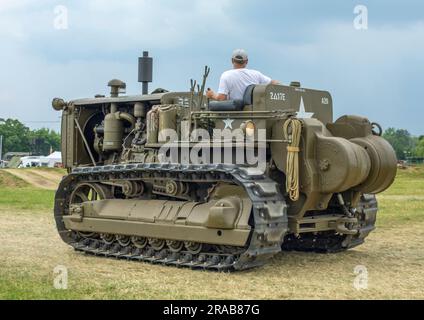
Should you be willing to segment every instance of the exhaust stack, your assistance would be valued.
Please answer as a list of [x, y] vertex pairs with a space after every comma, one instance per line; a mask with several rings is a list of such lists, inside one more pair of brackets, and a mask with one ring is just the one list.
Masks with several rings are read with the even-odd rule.
[[149, 55], [148, 51], [144, 51], [142, 57], [139, 57], [138, 74], [138, 82], [142, 82], [142, 94], [144, 95], [148, 94], [148, 82], [152, 82], [153, 66], [153, 58], [148, 56]]

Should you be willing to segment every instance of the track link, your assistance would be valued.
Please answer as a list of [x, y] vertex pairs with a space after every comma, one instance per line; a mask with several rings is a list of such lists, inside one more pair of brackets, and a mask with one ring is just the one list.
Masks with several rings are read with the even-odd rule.
[[157, 251], [149, 246], [143, 249], [137, 248], [134, 246], [122, 246], [117, 243], [111, 244], [107, 244], [99, 239], [87, 238], [70, 244], [76, 249], [74, 250], [101, 257], [109, 257], [133, 261], [139, 261], [157, 264], [179, 267], [184, 267], [194, 269], [198, 269], [220, 271], [234, 271], [236, 264], [240, 257], [241, 253], [227, 254], [223, 254], [211, 252], [202, 252], [197, 254], [193, 254], [187, 251], [182, 251], [177, 253], [167, 249]]

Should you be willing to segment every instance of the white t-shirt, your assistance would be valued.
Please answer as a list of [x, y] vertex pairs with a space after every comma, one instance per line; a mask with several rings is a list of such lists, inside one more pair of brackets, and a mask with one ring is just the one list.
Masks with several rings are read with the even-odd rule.
[[259, 71], [243, 68], [241, 69], [234, 69], [224, 72], [221, 77], [219, 85], [218, 94], [225, 94], [229, 100], [242, 100], [246, 89], [249, 85], [256, 84], [269, 84], [272, 80], [272, 79], [264, 75]]

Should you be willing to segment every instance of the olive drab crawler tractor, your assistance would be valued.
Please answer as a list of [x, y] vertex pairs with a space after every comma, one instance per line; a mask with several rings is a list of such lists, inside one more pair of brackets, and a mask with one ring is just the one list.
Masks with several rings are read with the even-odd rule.
[[53, 100], [53, 108], [62, 111], [62, 155], [68, 174], [61, 182], [56, 194], [54, 213], [58, 231], [62, 239], [76, 250], [94, 255], [211, 270], [241, 270], [261, 265], [283, 250], [299, 250], [317, 252], [337, 252], [359, 246], [375, 227], [377, 208], [376, 194], [388, 188], [394, 180], [396, 173], [396, 156], [391, 146], [381, 136], [381, 127], [360, 116], [344, 116], [334, 121], [332, 99], [328, 92], [303, 88], [297, 81], [288, 85], [257, 85], [248, 87], [242, 101], [209, 102], [204, 95], [208, 67], [201, 86], [193, 82], [189, 92], [169, 92], [160, 88], [147, 94], [147, 85], [152, 79], [152, 61], [146, 53], [139, 61], [139, 79], [143, 84], [143, 94], [128, 96], [121, 94], [126, 84], [116, 79], [109, 82], [111, 95], [66, 102], [58, 97]]

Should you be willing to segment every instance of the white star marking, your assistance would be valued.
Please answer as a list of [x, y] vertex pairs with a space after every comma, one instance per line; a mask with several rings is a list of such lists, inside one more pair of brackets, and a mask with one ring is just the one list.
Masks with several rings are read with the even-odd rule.
[[223, 129], [227, 129], [228, 128], [232, 130], [233, 129], [232, 124], [235, 121], [232, 119], [225, 119], [227, 120], [223, 120], [224, 124], [225, 124], [225, 128]]
[[301, 97], [300, 104], [299, 112], [297, 112], [297, 118], [306, 119], [306, 118], [310, 118], [315, 114], [311, 112], [306, 112], [303, 100], [303, 97]]

